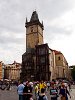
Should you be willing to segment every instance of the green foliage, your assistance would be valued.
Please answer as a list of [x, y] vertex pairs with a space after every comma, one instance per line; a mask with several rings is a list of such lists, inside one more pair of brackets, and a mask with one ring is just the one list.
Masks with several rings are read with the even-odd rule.
[[72, 74], [71, 72], [73, 80], [75, 81], [75, 65], [72, 70]]

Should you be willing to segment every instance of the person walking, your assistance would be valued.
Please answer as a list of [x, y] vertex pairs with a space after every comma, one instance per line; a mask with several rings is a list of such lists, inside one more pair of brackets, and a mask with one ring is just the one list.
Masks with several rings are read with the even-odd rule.
[[35, 97], [37, 98], [39, 95], [39, 88], [37, 83], [36, 83], [34, 88], [35, 92]]
[[55, 86], [55, 83], [53, 82], [51, 83], [50, 92], [50, 96], [51, 100], [57, 100], [58, 96], [58, 90]]
[[61, 100], [68, 100], [68, 95], [69, 95], [71, 99], [71, 96], [67, 88], [63, 83], [61, 89], [60, 87], [60, 92], [59, 93], [61, 96]]
[[23, 90], [25, 86], [24, 87], [23, 82], [19, 82], [19, 84], [17, 88], [17, 91], [19, 96], [19, 100], [23, 100]]

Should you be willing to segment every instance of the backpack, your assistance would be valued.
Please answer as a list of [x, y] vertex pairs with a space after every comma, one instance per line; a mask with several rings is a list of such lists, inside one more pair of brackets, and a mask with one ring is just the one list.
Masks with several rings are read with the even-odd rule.
[[40, 96], [39, 94], [39, 99], [37, 100], [45, 100], [42, 98], [46, 95]]

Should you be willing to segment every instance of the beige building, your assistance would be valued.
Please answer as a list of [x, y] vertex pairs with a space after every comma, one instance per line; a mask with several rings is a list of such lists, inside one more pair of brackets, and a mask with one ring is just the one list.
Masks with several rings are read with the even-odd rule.
[[71, 79], [70, 68], [69, 70], [68, 64], [63, 54], [59, 51], [54, 50], [50, 49], [49, 52], [49, 67], [50, 69], [49, 70], [51, 71], [51, 75], [50, 80], [55, 79], [65, 79], [63, 78]]
[[64, 78], [62, 79], [67, 78], [68, 78], [68, 73], [69, 69], [68, 64], [63, 54], [59, 51], [53, 50], [55, 53], [55, 65], [56, 63], [55, 67], [56, 65], [55, 70], [55, 74], [56, 78]]
[[6, 64], [4, 68], [4, 77], [5, 79], [14, 80], [19, 80], [20, 78], [21, 68], [21, 64], [14, 61], [14, 63], [12, 64]]

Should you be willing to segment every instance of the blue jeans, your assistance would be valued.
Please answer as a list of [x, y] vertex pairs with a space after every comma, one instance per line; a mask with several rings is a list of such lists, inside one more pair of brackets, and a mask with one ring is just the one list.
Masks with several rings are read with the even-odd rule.
[[23, 95], [19, 95], [19, 100], [23, 100]]

